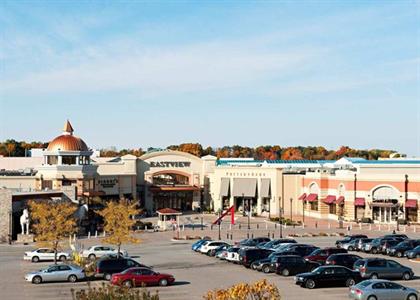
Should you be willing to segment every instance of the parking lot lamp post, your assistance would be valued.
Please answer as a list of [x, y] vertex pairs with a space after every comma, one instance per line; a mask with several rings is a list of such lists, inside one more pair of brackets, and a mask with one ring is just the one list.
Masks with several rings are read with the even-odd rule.
[[279, 207], [279, 229], [280, 227], [279, 232], [280, 238], [283, 238], [282, 225], [281, 221], [282, 217], [282, 207], [280, 207], [282, 197], [280, 195], [279, 197], [279, 205], [278, 203]]
[[220, 218], [221, 214], [221, 212], [219, 209], [218, 220], [218, 240], [221, 240], [221, 222]]
[[249, 198], [248, 203], [249, 208], [248, 211], [248, 230], [250, 230], [250, 224], [251, 208], [252, 202], [251, 198]]
[[290, 220], [293, 221], [292, 215], [293, 217], [293, 212], [292, 208], [293, 198], [290, 198]]
[[302, 223], [306, 222], [305, 221], [305, 210], [306, 200], [303, 200], [302, 203]]

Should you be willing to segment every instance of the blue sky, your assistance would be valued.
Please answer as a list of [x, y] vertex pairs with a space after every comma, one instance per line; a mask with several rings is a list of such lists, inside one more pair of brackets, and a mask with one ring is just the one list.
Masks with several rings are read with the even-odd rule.
[[365, 149], [379, 148], [394, 149], [410, 155], [420, 155], [420, 39], [419, 35], [420, 5], [417, 1], [116, 1], [8, 1], [2, 0], [0, 6], [0, 139], [37, 140], [47, 141], [59, 134], [65, 119], [70, 119], [77, 135], [83, 137], [90, 147], [159, 147], [185, 142], [200, 142], [205, 146], [278, 144], [282, 146], [319, 145], [334, 149], [342, 145]]

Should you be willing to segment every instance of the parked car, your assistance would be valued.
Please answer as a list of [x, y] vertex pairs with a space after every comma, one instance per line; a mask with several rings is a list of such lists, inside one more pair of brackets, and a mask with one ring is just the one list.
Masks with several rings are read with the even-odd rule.
[[221, 241], [209, 241], [208, 243], [204, 243], [199, 249], [199, 252], [204, 253], [208, 255], [210, 255], [212, 250], [214, 250], [220, 246], [227, 245], [228, 245], [228, 243]]
[[130, 258], [119, 258], [115, 259], [101, 259], [96, 262], [96, 268], [94, 276], [98, 278], [103, 278], [106, 280], [111, 280], [112, 274], [119, 273], [129, 268], [135, 267], [139, 267], [153, 269], [151, 267], [141, 264], [134, 260]]
[[387, 234], [389, 235], [384, 235], [383, 238], [394, 239], [400, 239], [404, 240], [409, 238], [408, 237], [406, 234]]
[[395, 246], [401, 242], [401, 240], [391, 239], [393, 240], [386, 240], [381, 246], [379, 252], [385, 255], [389, 253], [390, 249]]
[[307, 260], [317, 262], [321, 264], [324, 264], [326, 260], [329, 256], [333, 254], [344, 253], [348, 253], [346, 249], [328, 247], [328, 248], [321, 249], [317, 249], [308, 255], [304, 257]]
[[311, 272], [298, 274], [295, 277], [295, 283], [300, 286], [312, 289], [319, 286], [345, 286], [349, 287], [361, 281], [360, 273], [356, 271], [351, 270], [348, 268], [341, 266], [320, 266]]
[[349, 298], [357, 300], [379, 300], [383, 299], [392, 300], [418, 300], [419, 296], [419, 292], [413, 288], [405, 287], [397, 283], [386, 280], [375, 279], [377, 280], [365, 280], [351, 287], [349, 291]]
[[383, 245], [388, 241], [390, 240], [394, 240], [394, 238], [390, 237], [383, 237], [379, 238], [377, 238], [373, 239], [371, 242], [365, 244], [363, 248], [363, 251], [367, 253], [377, 254], [381, 250]]
[[412, 259], [416, 258], [419, 259], [420, 257], [420, 245], [415, 248], [406, 252], [406, 254], [407, 258]]
[[222, 245], [210, 251], [210, 256], [215, 256], [221, 252], [225, 251], [231, 247], [233, 247], [229, 244], [226, 244]]
[[198, 251], [202, 244], [205, 244], [203, 243], [210, 241], [207, 239], [203, 239], [199, 240], [197, 242], [193, 243], [191, 249], [194, 251]]
[[129, 288], [139, 286], [145, 286], [153, 285], [166, 286], [172, 284], [175, 280], [174, 276], [169, 274], [162, 274], [154, 271], [148, 268], [143, 268], [136, 267], [127, 269], [120, 273], [113, 274], [111, 280], [111, 284], [116, 285], [124, 286]]
[[248, 268], [249, 268], [254, 261], [257, 260], [268, 257], [273, 251], [272, 250], [256, 248], [241, 248], [238, 253], [239, 253], [239, 260], [241, 264]]
[[413, 249], [419, 245], [420, 245], [420, 240], [413, 240], [407, 239], [399, 243], [393, 247], [389, 249], [388, 254], [388, 255], [393, 256], [401, 257], [405, 256], [405, 252]]
[[254, 270], [262, 271], [265, 273], [270, 273], [275, 271], [275, 268], [271, 267], [272, 266], [271, 263], [275, 263], [275, 259], [283, 254], [279, 253], [280, 252], [272, 252], [268, 257], [254, 261], [251, 265], [251, 268]]
[[409, 280], [413, 278], [414, 274], [411, 268], [406, 267], [402, 265], [395, 261], [379, 258], [365, 258], [359, 260], [355, 262], [353, 268], [361, 273], [362, 278], [366, 278], [375, 279], [381, 278], [390, 279], [401, 278], [405, 280]]
[[261, 248], [275, 250], [275, 248], [282, 244], [291, 243], [298, 243], [293, 239], [274, 239], [276, 240], [272, 240], [264, 244]]
[[118, 250], [108, 246], [99, 245], [95, 245], [81, 252], [81, 256], [85, 258], [90, 258], [88, 259], [93, 260], [100, 257], [113, 254], [120, 255], [125, 257], [129, 255], [128, 254], [126, 250], [120, 249], [120, 252], [118, 253]]
[[360, 234], [357, 234], [353, 235], [347, 235], [341, 240], [337, 240], [335, 243], [335, 244], [337, 247], [341, 247], [341, 244], [350, 242], [351, 241], [355, 239], [365, 238], [369, 238], [365, 235]]
[[55, 265], [52, 265], [44, 269], [26, 274], [25, 276], [25, 280], [33, 283], [34, 284], [39, 284], [43, 282], [53, 282], [64, 281], [75, 282], [84, 279], [86, 276], [84, 270], [80, 267], [68, 264], [59, 264]]
[[240, 243], [239, 241], [239, 246], [244, 247], [252, 247], [257, 245], [260, 243], [265, 242], [269, 242], [270, 240], [270, 238], [264, 237], [257, 237], [255, 238], [254, 238], [243, 240]]
[[225, 260], [231, 262], [235, 263], [239, 263], [239, 253], [240, 247], [232, 247], [227, 250], [227, 254], [225, 258]]
[[302, 244], [291, 244], [286, 248], [281, 251], [277, 251], [285, 255], [298, 255], [302, 257], [304, 257], [308, 255], [319, 248], [312, 245]]
[[[44, 261], [53, 261], [55, 256], [55, 253], [53, 249], [47, 248], [39, 248], [37, 249], [32, 251], [28, 251], [24, 253], [24, 260], [28, 260], [37, 263], [35, 262]], [[68, 253], [64, 252], [58, 252], [57, 255], [57, 259], [61, 261], [65, 261], [71, 257], [72, 256]]]
[[354, 250], [359, 251], [363, 251], [364, 245], [367, 243], [371, 242], [374, 239], [370, 238], [361, 238], [356, 240], [359, 241], [356, 244], [356, 249]]
[[329, 256], [325, 262], [326, 265], [338, 265], [346, 267], [350, 269], [354, 269], [353, 268], [354, 263], [358, 260], [363, 258], [359, 256], [354, 254], [334, 254], [330, 256]]
[[298, 273], [307, 272], [317, 268], [321, 264], [314, 262], [305, 260], [301, 256], [295, 255], [280, 255], [271, 263], [270, 268], [278, 274], [285, 276], [293, 275]]
[[360, 239], [358, 238], [356, 239], [354, 239], [348, 242], [345, 242], [341, 243], [340, 248], [350, 251], [355, 251]]

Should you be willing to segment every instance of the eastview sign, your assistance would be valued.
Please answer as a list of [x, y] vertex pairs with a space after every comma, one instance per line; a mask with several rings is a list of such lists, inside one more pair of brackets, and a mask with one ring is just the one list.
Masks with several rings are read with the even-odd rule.
[[165, 161], [161, 162], [157, 161], [158, 162], [150, 162], [150, 167], [155, 168], [171, 168], [169, 167], [176, 168], [181, 168], [190, 167], [191, 163], [191, 162], [173, 161]]

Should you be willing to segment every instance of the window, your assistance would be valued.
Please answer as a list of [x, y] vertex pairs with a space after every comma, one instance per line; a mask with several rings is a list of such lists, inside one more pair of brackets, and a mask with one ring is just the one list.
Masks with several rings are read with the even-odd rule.
[[382, 268], [386, 267], [386, 261], [384, 260], [372, 260], [374, 261], [369, 261], [367, 265], [369, 267], [377, 267]]
[[347, 273], [345, 269], [341, 268], [334, 268], [334, 274], [345, 274]]
[[58, 156], [47, 156], [47, 164], [50, 165], [54, 165], [58, 164]]
[[386, 288], [384, 284], [385, 283], [379, 282], [381, 283], [376, 283], [372, 285], [372, 288], [375, 289], [384, 289]]
[[59, 270], [59, 266], [52, 266], [54, 267], [50, 267], [48, 270], [48, 272], [55, 272]]
[[145, 275], [152, 275], [153, 273], [154, 272], [148, 269], [142, 269], [142, 274]]
[[67, 271], [72, 269], [68, 266], [66, 265], [61, 265], [60, 267], [59, 265], [59, 270], [62, 271]]
[[52, 180], [42, 180], [42, 189], [51, 189], [53, 188], [53, 184]]
[[325, 269], [323, 273], [323, 274], [328, 275], [334, 274], [334, 272], [335, 270], [331, 268], [327, 268], [329, 269]]
[[310, 209], [316, 211], [318, 210], [318, 201], [312, 201], [314, 202], [310, 202]]
[[65, 165], [75, 165], [76, 163], [76, 156], [62, 156], [62, 164]]
[[396, 283], [392, 282], [384, 282], [385, 285], [387, 289], [402, 289], [402, 286]]
[[388, 261], [388, 266], [392, 268], [398, 268], [402, 266], [398, 263], [394, 261]]

